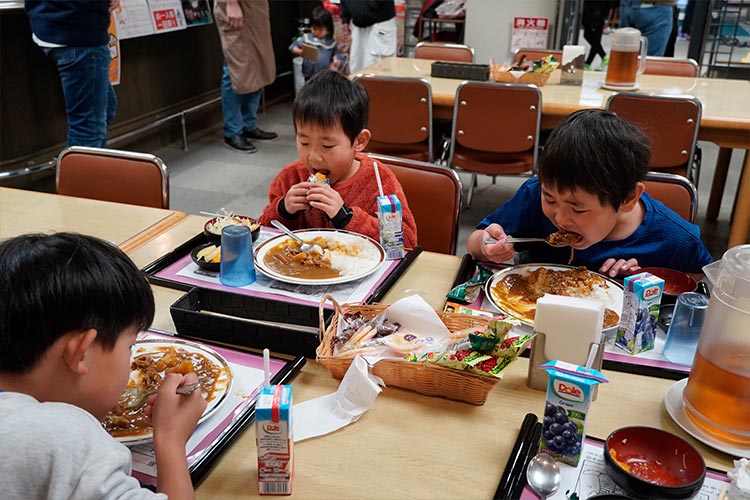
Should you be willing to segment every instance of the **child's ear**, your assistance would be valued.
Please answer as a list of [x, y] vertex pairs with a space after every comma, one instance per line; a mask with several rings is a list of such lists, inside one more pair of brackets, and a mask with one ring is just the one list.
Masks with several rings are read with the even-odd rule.
[[642, 182], [638, 182], [634, 189], [631, 193], [622, 204], [620, 208], [622, 212], [628, 212], [632, 210], [636, 207], [639, 200], [641, 196], [645, 191], [645, 184]]
[[71, 371], [77, 374], [82, 375], [87, 373], [88, 369], [86, 356], [90, 349], [97, 335], [97, 329], [90, 329], [78, 332], [72, 332], [68, 334], [68, 338], [65, 342], [63, 352], [63, 359]]
[[356, 137], [353, 144], [355, 152], [362, 152], [368, 144], [371, 137], [371, 132], [367, 129], [363, 129]]

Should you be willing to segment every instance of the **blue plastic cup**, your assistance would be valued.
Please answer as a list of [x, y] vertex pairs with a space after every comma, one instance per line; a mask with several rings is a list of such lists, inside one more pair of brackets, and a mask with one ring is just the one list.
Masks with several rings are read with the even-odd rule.
[[709, 300], [705, 295], [693, 292], [687, 292], [679, 295], [675, 306], [663, 351], [663, 355], [669, 362], [682, 365], [692, 366], [700, 334], [704, 321]]
[[239, 287], [249, 285], [256, 281], [256, 273], [253, 260], [252, 238], [250, 229], [243, 225], [231, 225], [222, 228], [221, 241], [220, 280], [222, 284], [233, 287]]

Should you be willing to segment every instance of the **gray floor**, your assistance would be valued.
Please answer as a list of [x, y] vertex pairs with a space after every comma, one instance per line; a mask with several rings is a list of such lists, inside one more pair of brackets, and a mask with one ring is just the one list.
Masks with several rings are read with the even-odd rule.
[[[257, 153], [248, 155], [235, 152], [224, 147], [220, 124], [206, 135], [190, 138], [188, 151], [183, 151], [181, 142], [153, 152], [168, 165], [171, 187], [171, 208], [193, 214], [203, 211], [215, 212], [224, 207], [236, 213], [254, 216], [259, 215], [266, 204], [269, 183], [283, 166], [296, 159], [293, 124], [291, 118], [291, 102], [284, 102], [269, 107], [259, 117], [259, 127], [279, 133], [279, 139], [270, 142], [256, 141]], [[701, 142], [703, 157], [699, 186], [699, 220], [704, 241], [715, 258], [720, 258], [727, 245], [730, 216], [742, 160], [740, 152], [734, 152], [718, 222], [705, 223], [705, 211], [714, 171], [718, 147], [711, 143]], [[489, 177], [480, 176], [471, 207], [462, 211], [457, 254], [464, 254], [466, 240], [478, 222], [511, 196], [524, 179], [515, 177], [499, 177], [494, 185]], [[688, 42], [678, 39], [676, 46], [676, 57], [685, 57]], [[603, 41], [604, 50], [609, 50], [611, 35], [604, 35]], [[463, 186], [468, 186], [470, 176], [462, 174]], [[597, 57], [594, 67], [600, 62]]]

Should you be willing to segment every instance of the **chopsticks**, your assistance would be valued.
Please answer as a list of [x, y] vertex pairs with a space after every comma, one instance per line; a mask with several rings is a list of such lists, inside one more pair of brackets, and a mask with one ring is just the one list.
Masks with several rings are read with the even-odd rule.
[[535, 414], [527, 413], [520, 428], [519, 434], [502, 475], [497, 489], [493, 497], [494, 500], [519, 499], [525, 483], [525, 471], [529, 461], [537, 450], [542, 430], [542, 426]]

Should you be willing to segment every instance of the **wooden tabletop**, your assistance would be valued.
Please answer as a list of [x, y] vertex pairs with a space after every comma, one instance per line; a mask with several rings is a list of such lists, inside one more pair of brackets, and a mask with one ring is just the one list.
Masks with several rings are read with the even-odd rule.
[[[377, 398], [373, 407], [356, 422], [334, 433], [295, 444], [294, 497], [327, 499], [334, 498], [410, 499], [421, 498], [492, 498], [526, 412], [543, 415], [545, 393], [526, 387], [527, 359], [519, 359], [492, 391], [485, 405], [476, 406], [389, 387]], [[628, 425], [646, 425], [662, 428], [686, 438], [700, 450], [709, 466], [725, 470], [732, 466], [730, 457], [714, 450], [688, 436], [669, 417], [663, 404], [664, 394], [674, 381], [607, 371], [610, 383], [600, 387], [598, 400], [593, 403], [587, 425], [588, 435], [604, 438], [614, 429]], [[258, 497], [255, 433], [252, 426], [245, 430], [221, 457], [196, 491], [199, 499], [237, 499]], [[426, 252], [421, 254], [383, 300], [388, 304], [410, 293], [418, 293], [435, 307], [440, 307], [459, 267], [459, 257]], [[130, 254], [141, 267], [198, 233], [206, 218], [189, 217]], [[324, 367], [311, 359], [292, 381], [295, 404], [335, 392], [339, 382], [331, 377]], [[154, 286], [157, 303], [156, 329], [175, 331], [168, 307], [184, 293]]]
[[133, 251], [154, 237], [178, 222], [186, 216], [183, 212], [116, 203], [24, 190], [5, 188], [0, 187], [0, 239], [27, 233], [39, 232], [46, 233], [65, 231], [78, 232], [95, 236], [116, 244], [126, 252]]

